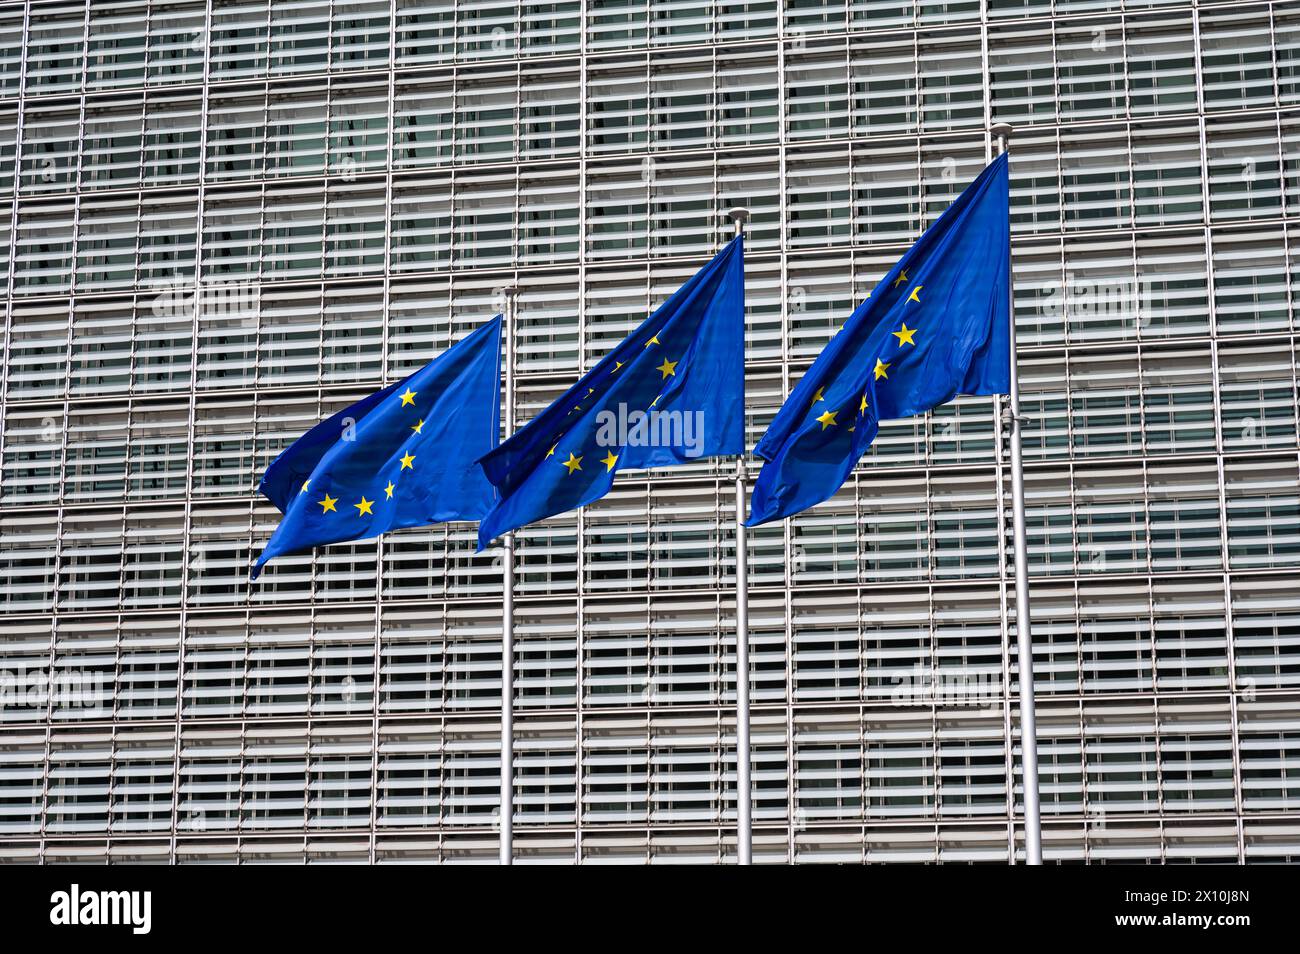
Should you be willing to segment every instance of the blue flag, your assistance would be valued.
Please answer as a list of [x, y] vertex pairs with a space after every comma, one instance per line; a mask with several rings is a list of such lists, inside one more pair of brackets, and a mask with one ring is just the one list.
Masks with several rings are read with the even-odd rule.
[[479, 525], [480, 551], [496, 537], [531, 522], [591, 503], [608, 492], [619, 469], [678, 465], [701, 457], [744, 453], [743, 296], [743, 239], [736, 238], [574, 385], [502, 445], [481, 458], [483, 468], [501, 499]]
[[836, 333], [790, 395], [754, 451], [765, 461], [751, 496], [750, 526], [793, 515], [834, 495], [877, 434], [879, 421], [908, 417], [932, 409], [959, 394], [990, 395], [1009, 391], [1009, 273], [1010, 251], [1008, 161], [1005, 154], [989, 165], [912, 247]]
[[453, 520], [478, 520], [490, 510], [495, 496], [476, 460], [496, 445], [499, 433], [501, 316], [482, 325], [417, 372], [343, 410], [311, 429], [276, 458], [264, 475], [259, 488], [285, 515], [252, 569], [254, 580], [270, 558], [328, 543], [374, 537], [388, 530]]

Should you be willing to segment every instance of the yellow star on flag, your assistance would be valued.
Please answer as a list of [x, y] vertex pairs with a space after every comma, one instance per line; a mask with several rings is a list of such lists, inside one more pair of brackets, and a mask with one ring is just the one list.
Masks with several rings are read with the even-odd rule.
[[888, 363], [883, 363], [878, 357], [874, 371], [874, 379], [878, 380], [882, 378], [887, 378], [887, 370], [891, 365]]
[[906, 270], [901, 270], [900, 274], [893, 283], [893, 288], [907, 281], [908, 277]]
[[646, 342], [644, 347], [648, 347], [653, 344], [661, 344], [661, 343], [656, 334], [650, 339]]
[[356, 507], [359, 511], [359, 516], [368, 514], [373, 515], [372, 507], [373, 501], [367, 500], [363, 495], [360, 502], [352, 506]]
[[623, 367], [624, 363], [616, 360], [614, 370], [610, 373], [615, 373]]
[[824, 400], [824, 388], [818, 388], [812, 402], [814, 405]]
[[607, 468], [607, 472], [611, 471], [617, 462], [618, 459], [616, 455], [613, 455], [612, 451], [608, 451], [606, 456], [601, 462], [605, 464]]
[[408, 388], [401, 396], [402, 406], [413, 405], [417, 393], [412, 391]]
[[837, 423], [836, 420], [836, 413], [828, 410], [815, 419], [822, 424], [822, 430], [824, 431], [828, 427]]
[[385, 488], [386, 495], [386, 499], [392, 499], [395, 485], [390, 481]]
[[328, 512], [337, 512], [335, 506], [337, 502], [337, 498], [332, 498], [327, 493], [322, 501], [318, 502], [323, 508], [323, 513]]
[[671, 375], [675, 377], [675, 367], [678, 362], [670, 362], [666, 358], [662, 365], [659, 366], [655, 369], [661, 371], [664, 379]]
[[421, 418], [417, 424], [417, 425], [412, 426], [412, 430], [418, 434], [422, 433], [422, 429], [424, 422]]
[[859, 413], [864, 413], [868, 406], [868, 404], [865, 393], [864, 393], [861, 398]]
[[553, 444], [545, 456], [548, 457], [552, 456], [559, 444]]
[[310, 477], [304, 481], [301, 488], [300, 493], [304, 493], [308, 491], [310, 483]]
[[416, 457], [408, 452], [401, 458], [401, 469], [413, 468], [413, 462]]
[[568, 460], [561, 463], [568, 468], [568, 473], [571, 474], [577, 470], [581, 470], [581, 462], [583, 458], [580, 456], [576, 456], [570, 453]]
[[914, 301], [920, 304], [920, 300], [918, 294], [923, 286], [919, 285], [914, 288], [909, 296], [908, 301]]
[[901, 330], [891, 333], [898, 338], [900, 347], [904, 344], [915, 344], [913, 337], [917, 329], [913, 328], [909, 329], [904, 321]]

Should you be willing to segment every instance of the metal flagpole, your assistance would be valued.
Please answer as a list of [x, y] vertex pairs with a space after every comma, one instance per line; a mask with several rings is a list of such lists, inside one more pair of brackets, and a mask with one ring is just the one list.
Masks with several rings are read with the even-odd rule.
[[[514, 559], [514, 536], [513, 532], [503, 535], [502, 572], [502, 653], [500, 797], [500, 827], [499, 860], [501, 865], [511, 865], [513, 858], [513, 666], [514, 644], [513, 617]], [[508, 439], [514, 431], [514, 365], [516, 304], [517, 286], [504, 287], [505, 302], [503, 314], [505, 393], [503, 416], [505, 434]]]
[[[1034, 694], [1032, 645], [1029, 600], [1024, 483], [1014, 305], [1014, 294], [1008, 281], [1010, 369], [1009, 405], [1011, 470], [1013, 510], [1019, 693], [1026, 861], [1030, 865], [1042, 865], [1042, 859], [1036, 723]], [[1012, 127], [1004, 123], [995, 123], [990, 130], [997, 140], [999, 156], [1008, 151]], [[1008, 262], [1008, 278], [1011, 270]]]
[[[736, 678], [737, 794], [738, 816], [737, 832], [738, 864], [745, 865], [752, 864], [752, 830], [750, 726], [750, 687], [747, 555], [747, 532], [745, 524], [746, 478], [746, 459], [743, 451], [738, 457], [735, 477], [736, 559]], [[735, 226], [735, 236], [742, 236], [750, 213], [746, 208], [733, 208], [729, 214]]]

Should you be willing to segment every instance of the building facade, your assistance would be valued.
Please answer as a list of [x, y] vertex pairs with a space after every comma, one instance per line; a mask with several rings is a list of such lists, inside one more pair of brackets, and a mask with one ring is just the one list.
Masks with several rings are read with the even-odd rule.
[[[1046, 859], [1050, 861], [1285, 861], [1300, 855], [1300, 498], [1292, 231], [1300, 222], [1300, 3], [1103, 0], [707, 0], [114, 2], [0, 3], [0, 266], [5, 297], [0, 497], [0, 857], [10, 861], [495, 861], [502, 592], [493, 553], [475, 557], [472, 524], [435, 526], [274, 562], [255, 585], [247, 571], [279, 516], [254, 490], [273, 456], [316, 421], [418, 366], [499, 309], [503, 285], [520, 287], [518, 420], [526, 421], [632, 328], [728, 238], [728, 209], [746, 205], [749, 446], [848, 312], [991, 156], [990, 123], [1012, 122], [1013, 233]], [[1005, 861], [1022, 850], [1007, 460], [991, 398], [884, 425], [875, 446], [832, 502], [750, 534], [756, 861]], [[733, 460], [621, 477], [599, 504], [521, 530], [516, 640], [516, 851], [520, 862], [721, 862], [735, 859]]]

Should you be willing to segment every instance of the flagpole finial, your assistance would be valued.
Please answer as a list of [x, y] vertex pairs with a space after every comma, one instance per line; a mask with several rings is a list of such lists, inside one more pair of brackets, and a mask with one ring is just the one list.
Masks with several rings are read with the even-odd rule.
[[1010, 124], [1003, 122], [995, 122], [990, 126], [990, 131], [994, 138], [997, 140], [1000, 154], [1008, 150], [1011, 136], [1014, 130]]
[[735, 232], [736, 236], [740, 236], [744, 234], [745, 226], [750, 217], [750, 213], [748, 209], [743, 207], [735, 207], [728, 212], [728, 216], [735, 225]]
[[507, 323], [509, 325], [516, 302], [519, 289], [517, 284], [508, 282], [495, 288], [494, 295], [496, 304]]

